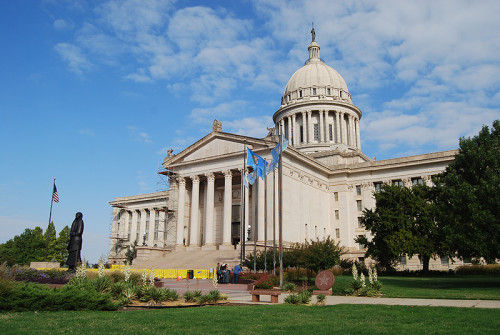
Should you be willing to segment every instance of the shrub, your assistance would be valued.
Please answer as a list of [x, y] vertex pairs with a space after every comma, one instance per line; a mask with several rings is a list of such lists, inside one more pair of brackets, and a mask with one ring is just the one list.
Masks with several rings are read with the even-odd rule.
[[254, 283], [255, 288], [264, 289], [271, 289], [276, 286], [279, 286], [279, 277], [271, 275], [266, 275], [261, 278]]
[[92, 280], [92, 284], [93, 284], [96, 291], [102, 293], [104, 293], [110, 290], [111, 284], [111, 280], [109, 277], [105, 276], [101, 277], [96, 277], [96, 278]]
[[285, 298], [285, 303], [290, 304], [298, 304], [302, 301], [301, 300], [297, 294], [292, 294]]
[[110, 272], [109, 275], [110, 278], [113, 283], [122, 282], [125, 280], [125, 277], [123, 272], [119, 271], [112, 271], [114, 272]]
[[115, 282], [110, 285], [110, 293], [114, 299], [119, 299], [123, 296], [123, 292], [126, 286], [127, 285], [123, 282]]
[[165, 295], [165, 301], [175, 301], [179, 299], [178, 293], [174, 290], [166, 288], [162, 290], [164, 295]]
[[193, 291], [187, 291], [183, 293], [183, 298], [185, 302], [194, 302], [196, 299]]
[[297, 288], [297, 287], [294, 283], [290, 282], [287, 283], [283, 285], [283, 289], [282, 290], [286, 292], [295, 292]]
[[116, 310], [119, 306], [113, 302], [109, 294], [101, 294], [92, 289], [88, 290], [82, 290], [78, 285], [67, 285], [60, 289], [52, 289], [33, 283], [15, 283], [14, 288], [6, 294], [0, 297], [0, 310], [11, 311], [30, 311], [43, 310], [50, 311], [73, 310]]
[[318, 294], [316, 297], [317, 304], [319, 305], [323, 305], [325, 304], [326, 296], [323, 294]]
[[298, 294], [300, 301], [300, 303], [305, 304], [309, 304], [311, 300], [312, 294], [313, 293], [307, 290], [305, 290]]
[[457, 274], [464, 275], [478, 275], [482, 274], [487, 275], [500, 275], [500, 264], [491, 264], [487, 265], [466, 265], [460, 266], [455, 269], [455, 273]]

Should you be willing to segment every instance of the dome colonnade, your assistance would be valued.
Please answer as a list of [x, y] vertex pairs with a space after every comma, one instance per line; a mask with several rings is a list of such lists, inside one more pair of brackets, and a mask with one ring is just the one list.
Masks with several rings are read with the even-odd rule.
[[362, 114], [360, 109], [353, 104], [345, 81], [336, 70], [326, 65], [319, 55], [320, 45], [313, 40], [308, 48], [309, 52], [309, 58], [305, 65], [294, 73], [286, 86], [279, 110], [273, 116], [276, 127], [280, 126], [286, 138], [290, 140], [291, 145], [304, 152], [315, 152], [336, 149], [343, 151], [354, 151], [361, 150], [359, 123]]

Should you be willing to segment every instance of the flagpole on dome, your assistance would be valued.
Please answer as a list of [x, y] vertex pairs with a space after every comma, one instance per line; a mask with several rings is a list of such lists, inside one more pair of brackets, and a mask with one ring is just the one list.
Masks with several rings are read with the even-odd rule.
[[55, 183], [56, 178], [54, 178], [53, 185], [53, 190], [51, 198], [50, 212], [49, 217], [49, 222], [48, 227], [46, 231], [47, 238], [46, 239], [46, 247], [44, 261], [47, 262], [48, 251], [49, 237], [49, 230], [51, 221], [52, 209], [54, 200], [57, 202], [59, 202], [59, 198], [57, 190]]

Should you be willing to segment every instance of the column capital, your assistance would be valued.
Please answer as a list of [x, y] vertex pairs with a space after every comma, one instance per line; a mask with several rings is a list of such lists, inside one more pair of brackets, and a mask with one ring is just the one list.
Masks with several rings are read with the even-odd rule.
[[223, 171], [224, 176], [226, 179], [231, 178], [232, 178], [232, 171], [230, 170], [227, 170]]
[[186, 182], [186, 181], [184, 177], [180, 177], [180, 176], [176, 178], [176, 179], [179, 184], [184, 184], [185, 186]]
[[308, 110], [307, 113], [310, 118], [312, 114], [312, 110]]
[[200, 179], [198, 175], [193, 175], [195, 176], [190, 176], [191, 179], [193, 183], [199, 183], [200, 181]]
[[213, 182], [215, 180], [215, 176], [214, 173], [210, 172], [208, 173], [205, 174], [205, 175], [207, 178], [207, 180]]

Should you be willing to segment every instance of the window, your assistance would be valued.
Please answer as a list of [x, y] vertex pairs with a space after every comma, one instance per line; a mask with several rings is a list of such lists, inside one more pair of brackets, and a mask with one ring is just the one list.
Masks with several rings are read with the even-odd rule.
[[423, 185], [424, 183], [422, 179], [423, 178], [418, 177], [416, 178], [412, 178], [412, 184], [413, 186], [418, 185]]
[[309, 225], [305, 224], [305, 239], [308, 240], [309, 238], [308, 230], [308, 226]]
[[379, 193], [382, 189], [381, 190], [382, 184], [381, 182], [378, 182], [374, 183], [374, 185], [375, 193]]
[[338, 201], [339, 198], [338, 197], [338, 192], [334, 192], [334, 198], [337, 203]]
[[361, 187], [360, 185], [356, 185], [356, 195], [360, 196], [361, 194]]
[[338, 228], [335, 229], [336, 238], [339, 239], [340, 239], [340, 229]]
[[149, 237], [149, 233], [150, 217], [150, 212], [148, 211], [147, 210], [146, 214], [145, 229], [146, 241], [148, 241]]
[[316, 95], [317, 94], [316, 89], [317, 88], [313, 88], [313, 93], [311, 94]]
[[329, 124], [329, 140], [332, 141], [333, 141], [333, 129], [331, 124]]
[[331, 95], [331, 89], [329, 88], [327, 88], [327, 95]]
[[335, 219], [338, 220], [339, 220], [339, 210], [335, 210]]
[[304, 138], [303, 134], [304, 136], [303, 130], [303, 126], [300, 126], [300, 142], [303, 143], [304, 143]]
[[362, 200], [358, 200], [356, 201], [357, 209], [358, 211], [362, 211], [363, 207], [362, 206]]
[[319, 126], [318, 124], [314, 124], [314, 140], [319, 141]]
[[120, 229], [120, 222], [117, 222], [117, 226], [116, 230], [119, 235]]
[[154, 240], [158, 240], [159, 234], [159, 213], [157, 210], [155, 213], [154, 235]]
[[397, 186], [403, 187], [404, 185], [402, 180], [393, 180], [392, 183], [392, 185]]
[[358, 228], [362, 228], [362, 217], [357, 217], [358, 224]]
[[299, 90], [299, 97], [302, 98], [302, 90]]
[[400, 259], [400, 264], [402, 265], [406, 265], [406, 256], [402, 256]]
[[287, 139], [289, 139], [288, 136], [289, 138], [288, 133], [288, 123], [285, 123], [284, 126], [284, 137]]
[[448, 256], [445, 256], [441, 257], [441, 264], [444, 265], [448, 265], [449, 263], [449, 258]]

